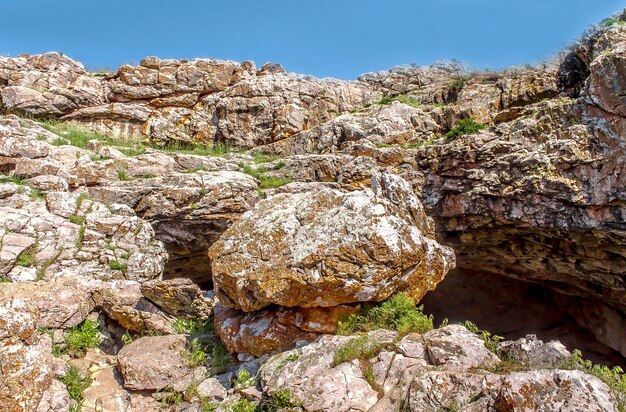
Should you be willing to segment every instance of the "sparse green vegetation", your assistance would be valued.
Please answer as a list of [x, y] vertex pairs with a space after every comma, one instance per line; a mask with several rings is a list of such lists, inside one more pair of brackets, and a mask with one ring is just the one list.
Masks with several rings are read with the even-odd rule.
[[203, 400], [200, 405], [201, 409], [202, 412], [214, 412], [217, 410], [217, 406], [214, 403], [207, 400]]
[[51, 352], [53, 356], [58, 357], [62, 355], [63, 354], [63, 350], [61, 346], [54, 342], [54, 330], [47, 328], [41, 328], [37, 331], [41, 334], [46, 334], [51, 337], [52, 343]]
[[471, 79], [471, 76], [467, 75], [460, 75], [455, 77], [449, 82], [449, 86], [455, 89], [459, 89], [463, 88], [466, 83]]
[[65, 353], [75, 354], [75, 355], [84, 353], [88, 349], [97, 347], [101, 341], [97, 322], [87, 319], [79, 324], [67, 330], [64, 338], [65, 344], [63, 351]]
[[290, 362], [294, 362], [298, 360], [299, 359], [299, 355], [296, 353], [292, 353], [282, 360], [278, 366], [277, 365], [277, 370], [279, 370], [283, 368], [286, 364]]
[[186, 318], [179, 318], [174, 321], [173, 326], [176, 332], [181, 334], [196, 335], [204, 334], [214, 331], [214, 321], [212, 317], [205, 320]]
[[275, 170], [279, 170], [285, 167], [286, 165], [287, 164], [283, 161], [280, 161], [276, 163], [273, 168]]
[[78, 368], [72, 365], [68, 365], [63, 376], [58, 379], [66, 386], [71, 398], [77, 402], [80, 408], [84, 400], [83, 393], [90, 385], [90, 376], [82, 374]]
[[74, 214], [77, 214], [80, 210], [84, 201], [87, 200], [91, 200], [91, 199], [88, 193], [84, 192], [83, 192], [79, 194], [76, 200], [76, 213]]
[[118, 180], [123, 181], [127, 181], [131, 180], [131, 177], [128, 175], [126, 170], [122, 168], [119, 168], [117, 172], [117, 174]]
[[0, 277], [0, 283], [9, 283], [12, 281], [7, 277]]
[[79, 250], [83, 248], [82, 247], [86, 230], [86, 226], [84, 224], [80, 226], [78, 236], [75, 244], [76, 246]]
[[127, 271], [127, 265], [117, 261], [113, 261], [109, 263], [109, 268], [112, 270], [118, 270], [122, 272], [122, 273], [126, 273]]
[[258, 404], [252, 401], [245, 399], [241, 399], [236, 402], [225, 406], [224, 410], [227, 412], [257, 412]]
[[233, 386], [237, 389], [245, 389], [252, 386], [255, 382], [255, 378], [245, 369], [240, 369], [237, 374], [237, 375], [233, 381]]
[[146, 174], [142, 175], [142, 178], [147, 179], [151, 178], [155, 178], [158, 177], [154, 174]]
[[24, 184], [23, 180], [17, 177], [13, 176], [9, 177], [0, 177], [0, 183], [14, 183], [18, 185], [22, 185]]
[[206, 347], [197, 339], [199, 338], [194, 338], [190, 343], [188, 349], [188, 353], [187, 360], [188, 366], [192, 368], [205, 365], [207, 358]]
[[390, 299], [379, 305], [373, 306], [364, 303], [361, 314], [351, 315], [344, 321], [340, 321], [337, 328], [337, 333], [346, 335], [357, 332], [365, 332], [377, 329], [388, 329], [397, 331], [401, 334], [406, 334], [410, 332], [414, 332], [423, 333], [434, 328], [432, 315], [427, 317], [423, 312], [423, 306], [416, 307], [414, 299], [403, 293], [398, 293]]
[[626, 25], [626, 22], [622, 20], [612, 17], [604, 20], [600, 23], [605, 27], [610, 27], [614, 25], [618, 25], [622, 26]]
[[[398, 101], [405, 104], [415, 108], [419, 107], [421, 103], [419, 101], [416, 96], [403, 94], [395, 96], [387, 96], [382, 98], [377, 104], [382, 105], [388, 105], [394, 101]], [[369, 107], [368, 105], [364, 107]]]
[[377, 355], [384, 346], [371, 340], [368, 336], [360, 336], [353, 338], [345, 344], [336, 350], [333, 361], [333, 367], [344, 362], [356, 359], [369, 359]]
[[286, 389], [279, 389], [271, 395], [269, 399], [262, 402], [259, 409], [263, 412], [277, 412], [285, 408], [297, 408], [303, 406], [302, 402], [296, 399], [292, 399], [292, 395], [290, 391]]
[[618, 366], [611, 368], [607, 366], [595, 364], [589, 360], [584, 359], [579, 350], [574, 350], [571, 357], [561, 365], [561, 369], [576, 370], [582, 370], [598, 378], [608, 385], [616, 397], [618, 405], [618, 410], [622, 412], [626, 411], [626, 374], [622, 368]]
[[127, 332], [126, 332], [122, 335], [121, 339], [124, 345], [127, 345], [133, 342], [133, 339], [131, 335]]
[[17, 257], [16, 265], [23, 267], [33, 267], [35, 264], [35, 256], [37, 249], [38, 242], [34, 242], [36, 243], [27, 248], [23, 250], [21, 254]]
[[487, 127], [487, 126], [477, 122], [470, 118], [466, 118], [457, 121], [454, 127], [448, 132], [444, 136], [448, 138], [453, 138], [469, 134], [474, 134]]
[[261, 166], [254, 168], [252, 166], [245, 164], [240, 164], [243, 170], [243, 172], [253, 177], [261, 182], [259, 189], [264, 189], [277, 188], [292, 182], [292, 179], [283, 176], [279, 177], [269, 177], [264, 175], [268, 170], [265, 166]]
[[498, 343], [504, 339], [503, 337], [497, 335], [493, 335], [489, 332], [478, 328], [477, 325], [470, 321], [465, 321], [464, 325], [467, 330], [480, 336], [480, 337], [484, 342], [485, 347], [491, 351], [491, 352], [496, 353], [497, 351]]
[[231, 362], [231, 358], [230, 354], [226, 349], [220, 341], [213, 346], [211, 353], [212, 362], [211, 360], [211, 367], [216, 370], [216, 374], [220, 374], [225, 373], [229, 366]]
[[189, 173], [190, 174], [195, 173], [199, 171], [208, 171], [208, 169], [204, 167], [198, 167], [196, 168], [191, 168], [186, 170], [185, 173]]
[[253, 160], [255, 164], [257, 164], [268, 163], [278, 159], [280, 157], [277, 155], [271, 154], [266, 154], [264, 153], [259, 151], [255, 151], [253, 154]]
[[69, 220], [70, 222], [75, 224], [82, 225], [84, 222], [85, 221], [85, 217], [79, 215], [73, 214], [69, 216]]
[[160, 395], [159, 399], [162, 404], [170, 406], [173, 406], [181, 404], [184, 398], [183, 394], [169, 387], [163, 390]]

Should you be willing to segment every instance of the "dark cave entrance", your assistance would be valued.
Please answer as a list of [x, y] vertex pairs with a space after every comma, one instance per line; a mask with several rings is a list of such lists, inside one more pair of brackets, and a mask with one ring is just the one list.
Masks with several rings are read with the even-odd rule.
[[582, 319], [581, 310], [606, 307], [602, 302], [562, 294], [542, 285], [523, 281], [498, 275], [455, 269], [437, 286], [436, 290], [428, 293], [420, 303], [424, 305], [424, 312], [435, 316], [435, 325], [447, 318], [450, 323], [461, 323], [469, 319], [483, 329], [504, 337], [508, 340], [521, 338], [532, 333], [544, 341], [558, 340], [570, 350], [580, 349], [584, 357], [598, 363], [613, 365], [626, 366], [626, 357], [606, 343], [619, 344], [614, 339], [626, 333], [623, 329], [626, 320], [616, 324], [609, 319], [596, 318], [594, 322]]

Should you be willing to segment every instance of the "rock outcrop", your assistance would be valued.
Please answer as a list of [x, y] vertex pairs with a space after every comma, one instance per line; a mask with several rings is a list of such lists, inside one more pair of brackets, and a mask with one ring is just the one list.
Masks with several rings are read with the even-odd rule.
[[[404, 67], [364, 75], [352, 82], [288, 74], [280, 65], [207, 59], [181, 60], [146, 58], [137, 66], [124, 65], [115, 73], [87, 73], [82, 65], [58, 53], [0, 59], [0, 391], [0, 409], [10, 412], [85, 410], [196, 411], [285, 406], [307, 411], [539, 410], [618, 410], [626, 405], [620, 370], [595, 368], [557, 341], [543, 342], [517, 328], [514, 340], [504, 341], [474, 327], [455, 324], [417, 334], [380, 329], [344, 337], [346, 320], [401, 291], [418, 302], [454, 268], [476, 284], [500, 275], [532, 283], [516, 299], [493, 301], [498, 316], [506, 316], [508, 306], [536, 301], [562, 308], [543, 322], [568, 314], [572, 325], [560, 332], [583, 328], [586, 333], [562, 340], [567, 344], [596, 336], [581, 349], [600, 347], [599, 359], [623, 361], [626, 318], [626, 14], [621, 14], [589, 32], [565, 54], [548, 64], [493, 72], [471, 72], [452, 62], [423, 67]], [[446, 305], [467, 303], [449, 296]]]

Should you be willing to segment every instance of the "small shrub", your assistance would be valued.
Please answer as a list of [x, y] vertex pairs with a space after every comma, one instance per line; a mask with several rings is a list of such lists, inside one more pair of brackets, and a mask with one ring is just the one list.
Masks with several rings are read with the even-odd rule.
[[449, 83], [450, 88], [459, 89], [463, 88], [466, 83], [471, 79], [471, 76], [464, 75], [460, 75], [453, 78]]
[[81, 374], [79, 369], [73, 365], [69, 365], [66, 369], [65, 374], [61, 377], [59, 379], [66, 387], [69, 393], [70, 397], [76, 401], [80, 407], [84, 400], [83, 394], [86, 389], [90, 386], [90, 380], [89, 376]]
[[269, 399], [262, 402], [259, 409], [263, 412], [276, 412], [281, 410], [284, 408], [295, 408], [302, 407], [303, 403], [296, 399], [292, 399], [292, 395], [290, 391], [286, 389], [279, 389], [271, 395]]
[[122, 272], [122, 273], [126, 273], [127, 271], [127, 265], [119, 262], [117, 261], [113, 261], [109, 263], [109, 268], [112, 270], [118, 270]]
[[133, 339], [131, 335], [127, 332], [126, 332], [122, 335], [121, 339], [124, 345], [125, 346], [133, 342]]
[[417, 98], [416, 96], [406, 95], [400, 95], [395, 98], [395, 100], [400, 101], [400, 102], [415, 108], [418, 108], [421, 104]]
[[394, 98], [390, 97], [384, 97], [380, 100], [379, 100], [377, 104], [382, 105], [386, 105], [392, 103], [394, 100]]
[[118, 180], [123, 181], [127, 181], [131, 180], [125, 169], [121, 168], [119, 170], [118, 168], [117, 174]]
[[233, 386], [237, 389], [245, 389], [251, 387], [255, 382], [255, 378], [251, 376], [249, 372], [245, 369], [240, 369], [237, 374], [233, 382]]
[[287, 164], [283, 161], [280, 161], [276, 163], [273, 168], [275, 170], [279, 170], [285, 167], [286, 165]]
[[88, 349], [97, 347], [100, 343], [101, 340], [98, 328], [98, 323], [87, 319], [75, 326], [67, 330], [64, 341], [66, 346], [65, 347], [64, 352], [73, 354], [82, 353]]
[[225, 406], [225, 412], [257, 412], [259, 405], [252, 401], [245, 399], [241, 399], [233, 403]]
[[198, 167], [196, 168], [191, 168], [186, 170], [185, 173], [187, 173], [191, 174], [195, 173], [199, 171], [208, 171], [208, 169], [204, 167]]
[[33, 267], [36, 261], [35, 260], [36, 249], [37, 241], [35, 244], [29, 247], [22, 251], [18, 258], [16, 262], [17, 265], [23, 267]]
[[216, 374], [220, 374], [225, 373], [229, 366], [231, 362], [231, 358], [230, 354], [222, 344], [219, 342], [213, 346], [211, 354], [212, 361], [210, 366], [216, 370]]
[[160, 402], [165, 405], [173, 406], [181, 404], [183, 400], [183, 394], [175, 391], [170, 388], [166, 388], [164, 392], [162, 392], [160, 398]]
[[456, 122], [455, 126], [451, 130], [445, 134], [445, 137], [453, 138], [469, 134], [474, 134], [487, 127], [487, 126], [477, 122], [470, 118], [465, 118], [467, 119], [462, 119]]
[[294, 362], [298, 360], [299, 359], [299, 355], [296, 353], [292, 353], [282, 360], [278, 366], [275, 368], [278, 370], [282, 369], [286, 364], [290, 362]]
[[570, 358], [563, 362], [560, 369], [577, 370], [581, 370], [590, 374], [596, 377], [608, 385], [614, 394], [617, 400], [618, 406], [618, 410], [622, 412], [626, 411], [626, 374], [622, 368], [618, 366], [611, 368], [607, 366], [595, 364], [591, 361], [583, 358], [580, 350], [574, 350]]
[[333, 367], [344, 362], [356, 359], [369, 359], [377, 355], [383, 347], [384, 345], [379, 344], [370, 340], [367, 336], [359, 336], [352, 339], [337, 349], [334, 356], [333, 363]]
[[147, 179], [154, 178], [158, 177], [154, 174], [148, 174], [150, 173], [142, 175], [142, 178]]
[[208, 356], [206, 352], [204, 347], [197, 338], [194, 338], [189, 345], [187, 359], [189, 367], [196, 367], [205, 365]]
[[84, 222], [85, 221], [85, 217], [79, 215], [73, 214], [69, 216], [69, 220], [70, 222], [75, 224], [82, 225]]
[[612, 17], [610, 18], [608, 18], [602, 21], [602, 24], [606, 27], [610, 27], [614, 25], [619, 25], [621, 26], [626, 25], [626, 22], [622, 20]]
[[253, 160], [255, 164], [257, 164], [268, 163], [278, 159], [280, 157], [277, 155], [272, 154], [270, 155], [266, 154], [259, 151], [255, 151], [253, 154]]
[[197, 335], [209, 333], [214, 331], [214, 321], [212, 317], [205, 320], [186, 318], [182, 318], [174, 320], [173, 326], [176, 332], [180, 334]]
[[497, 353], [498, 343], [504, 339], [503, 337], [497, 335], [493, 335], [489, 332], [484, 330], [480, 330], [477, 325], [470, 321], [465, 321], [464, 325], [468, 331], [478, 335], [484, 342], [485, 347], [492, 352]]
[[378, 306], [373, 306], [364, 305], [360, 315], [350, 315], [347, 320], [338, 322], [337, 333], [346, 335], [357, 332], [365, 332], [377, 329], [387, 329], [394, 330], [402, 334], [413, 332], [423, 333], [433, 329], [433, 316], [427, 316], [423, 314], [423, 306], [416, 307], [414, 299], [403, 293], [398, 293], [390, 299]]
[[259, 187], [261, 189], [266, 189], [277, 188], [283, 186], [292, 182], [293, 180], [287, 177], [275, 177], [277, 178], [262, 176], [260, 177], [261, 183]]
[[200, 405], [201, 411], [204, 412], [214, 412], [217, 410], [217, 406], [214, 403], [207, 400], [203, 400]]

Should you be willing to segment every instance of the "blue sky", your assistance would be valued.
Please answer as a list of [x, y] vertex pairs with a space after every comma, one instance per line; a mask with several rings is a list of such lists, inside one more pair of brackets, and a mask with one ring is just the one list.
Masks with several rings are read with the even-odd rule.
[[267, 61], [280, 62], [287, 70], [319, 76], [352, 79], [365, 72], [385, 69], [400, 64], [428, 64], [437, 60], [455, 58], [476, 68], [502, 68], [510, 65], [532, 63], [552, 56], [572, 42], [590, 25], [626, 6], [623, 0], [319, 0], [181, 0], [177, 1], [153, 0], [0, 0], [0, 55], [60, 51], [82, 62], [89, 68], [107, 66], [115, 69], [122, 63], [137, 63], [146, 55], [180, 58], [211, 57], [240, 61], [253, 59], [258, 66]]

